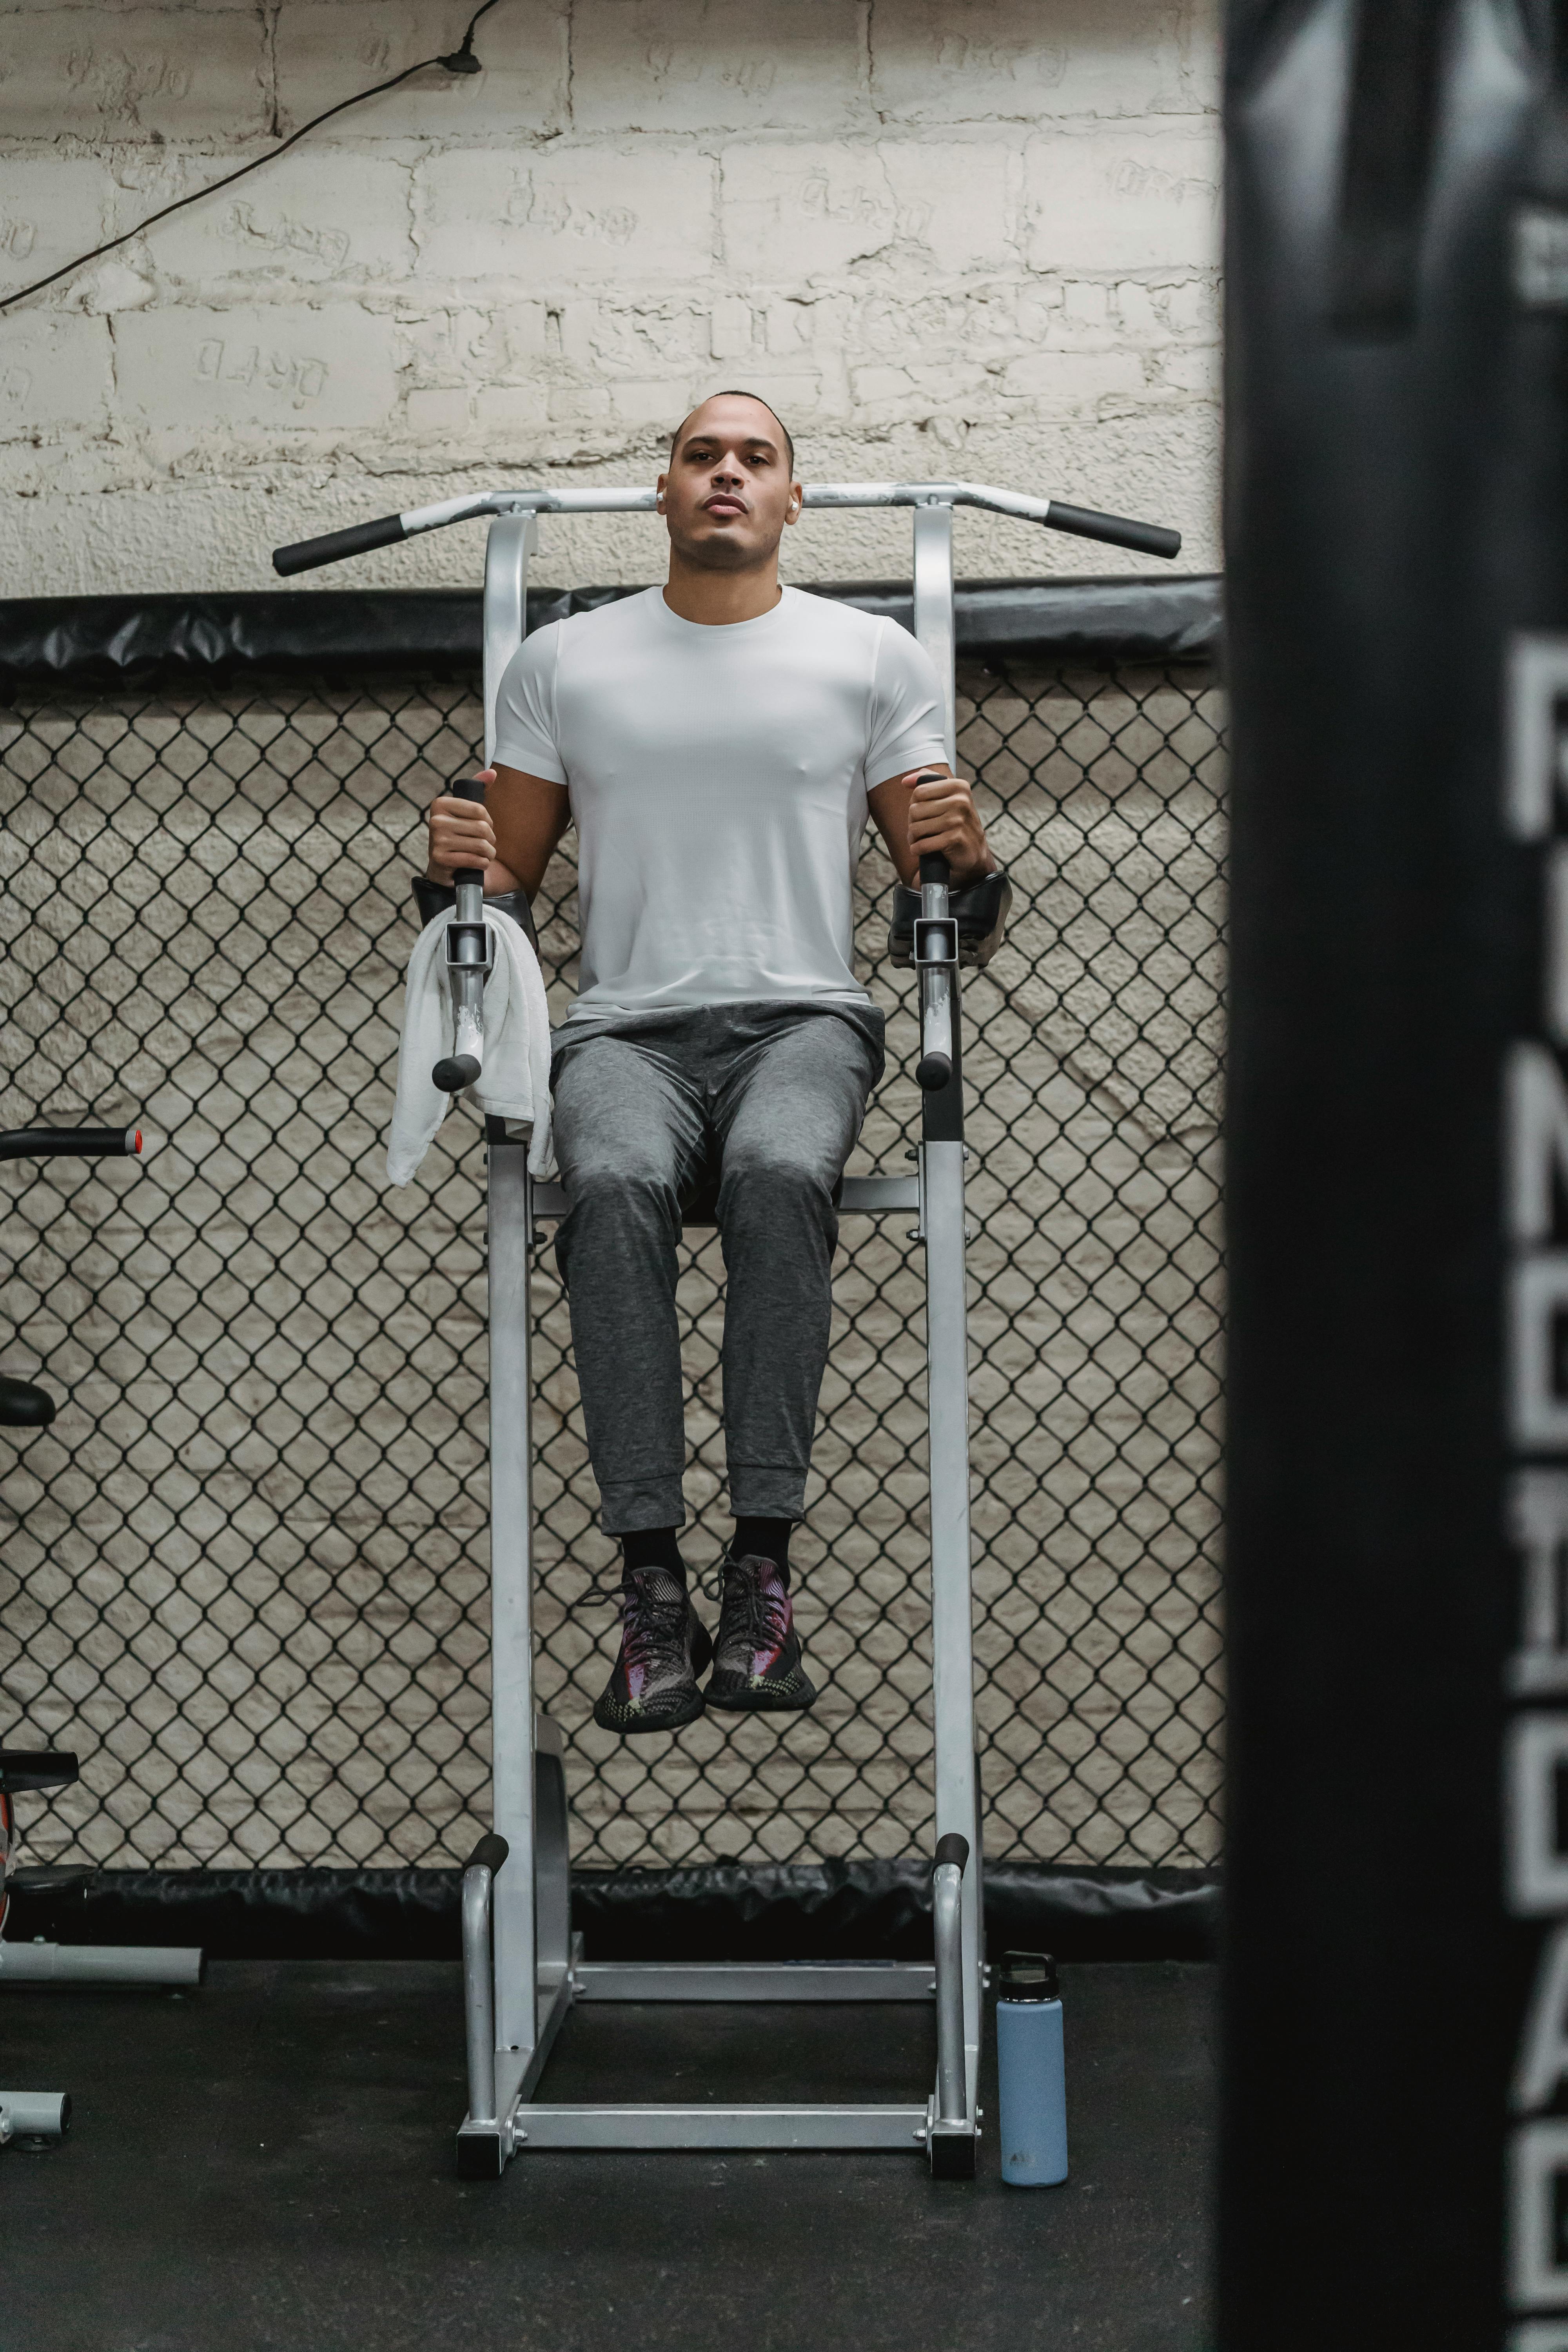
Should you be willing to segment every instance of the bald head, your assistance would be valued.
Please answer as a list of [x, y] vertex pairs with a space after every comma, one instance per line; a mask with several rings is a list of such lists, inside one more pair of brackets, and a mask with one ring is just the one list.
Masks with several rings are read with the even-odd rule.
[[793, 437], [771, 406], [758, 396], [743, 391], [731, 390], [710, 395], [689, 414], [671, 436], [670, 453], [672, 463], [687, 434], [700, 423], [709, 422], [709, 412], [719, 404], [745, 404], [760, 412], [771, 425], [770, 439], [774, 433], [779, 438], [786, 469], [793, 476], [795, 466]]

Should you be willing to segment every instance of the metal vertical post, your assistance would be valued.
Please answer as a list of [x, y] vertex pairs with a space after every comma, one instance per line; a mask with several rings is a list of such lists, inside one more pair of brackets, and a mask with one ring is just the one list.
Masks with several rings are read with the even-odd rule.
[[950, 766], [956, 765], [956, 704], [952, 551], [952, 509], [950, 502], [917, 506], [913, 511], [913, 572], [914, 635], [933, 662], [942, 687], [945, 701], [946, 755]]
[[498, 1874], [493, 1895], [497, 2045], [502, 2051], [530, 2053], [537, 2039], [537, 1928], [535, 1916], [534, 1729], [531, 1632], [531, 1286], [532, 1213], [526, 1143], [505, 1140], [500, 1121], [489, 1123], [488, 1216], [489, 1281], [489, 1401], [492, 1619], [493, 1825], [510, 1848], [513, 1866]]
[[[982, 1924], [977, 1890], [982, 1884], [974, 1763], [962, 1049], [957, 966], [948, 973], [922, 975], [922, 1003], [947, 995], [952, 1074], [945, 1085], [924, 1094], [921, 1155], [923, 1225], [927, 1254], [927, 1329], [932, 1588], [933, 1694], [937, 1832], [974, 1840], [975, 1867], [963, 1878], [962, 1941], [968, 2112], [973, 2122], [982, 2019], [980, 1984]], [[915, 634], [936, 665], [944, 695], [949, 763], [956, 764], [956, 698], [951, 503], [919, 506], [913, 511]], [[942, 919], [950, 913], [947, 884], [928, 886], [922, 873], [921, 918]], [[923, 1052], [931, 1054], [934, 1041], [922, 1036]]]
[[[954, 1832], [971, 1839], [977, 1826], [973, 1729], [966, 1287], [963, 1250], [963, 1144], [959, 1140], [928, 1139], [922, 1147], [926, 1244], [936, 1825], [939, 1837]], [[980, 1870], [965, 1873], [963, 1893], [964, 2038], [970, 2070], [971, 2115], [980, 2037]], [[949, 1088], [963, 1084], [956, 1070]]]
[[486, 763], [493, 759], [498, 689], [506, 667], [526, 633], [528, 562], [537, 545], [537, 521], [532, 514], [500, 516], [491, 521], [487, 539], [483, 613], [483, 690]]

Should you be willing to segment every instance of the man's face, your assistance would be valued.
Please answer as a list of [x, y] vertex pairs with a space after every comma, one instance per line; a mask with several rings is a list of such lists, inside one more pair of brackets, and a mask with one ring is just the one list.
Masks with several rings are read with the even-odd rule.
[[797, 519], [801, 497], [800, 483], [792, 480], [781, 428], [761, 403], [742, 396], [720, 396], [703, 404], [687, 421], [658, 488], [672, 545], [686, 561], [700, 567], [737, 571], [766, 564], [775, 552], [784, 527]]

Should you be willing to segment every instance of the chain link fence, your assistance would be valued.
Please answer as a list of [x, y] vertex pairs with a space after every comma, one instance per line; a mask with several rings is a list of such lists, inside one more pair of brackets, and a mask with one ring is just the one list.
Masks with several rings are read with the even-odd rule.
[[[409, 1191], [387, 1190], [383, 1152], [424, 804], [480, 740], [473, 683], [280, 685], [261, 679], [217, 692], [22, 696], [0, 712], [3, 1125], [140, 1118], [155, 1143], [147, 1163], [11, 1162], [0, 1177], [0, 1362], [62, 1400], [49, 1430], [0, 1433], [0, 1738], [78, 1749], [83, 1778], [33, 1816], [33, 1856], [127, 1866], [452, 1864], [488, 1820], [488, 1684], [482, 1136], [460, 1107]], [[1212, 676], [1183, 667], [963, 675], [961, 752], [1017, 893], [1009, 944], [967, 987], [978, 1715], [990, 1854], [1055, 1862], [1210, 1864], [1219, 1837], [1222, 1254], [1218, 1199], [1225, 838], [1222, 709]], [[566, 1734], [578, 1864], [816, 1859], [921, 1852], [931, 1835], [921, 1261], [901, 1221], [846, 1218], [836, 1276], [836, 1329], [795, 1590], [819, 1706], [803, 1718], [706, 1717], [669, 1741], [617, 1744], [589, 1720], [617, 1629], [588, 1591], [615, 1553], [599, 1531], [560, 1290], [546, 1252], [538, 1286], [539, 1688]], [[718, 1406], [722, 1274], [716, 1234], [694, 1230], [683, 1250], [691, 1564], [706, 1571], [727, 1534]], [[851, 1167], [900, 1167], [917, 1125], [910, 976], [885, 963], [890, 871], [877, 844], [859, 872], [861, 969], [890, 1018], [889, 1069]], [[547, 876], [538, 913], [553, 1012], [574, 985], [575, 883], [570, 839]]]

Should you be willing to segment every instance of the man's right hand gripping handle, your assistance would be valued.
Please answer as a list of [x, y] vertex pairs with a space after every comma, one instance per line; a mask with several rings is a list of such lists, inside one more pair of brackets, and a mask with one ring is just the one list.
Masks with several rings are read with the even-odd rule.
[[[464, 866], [452, 871], [457, 902], [447, 931], [446, 958], [455, 1008], [457, 1034], [454, 1053], [435, 1064], [432, 1081], [439, 1090], [453, 1096], [474, 1084], [481, 1074], [483, 982], [489, 968], [490, 955], [482, 907], [483, 866]], [[486, 783], [477, 778], [456, 781], [448, 796], [465, 802], [483, 803]]]
[[[929, 970], [921, 974], [920, 1003], [923, 1050], [915, 1075], [923, 1092], [930, 1094], [942, 1090], [952, 1080], [954, 1064], [952, 1048], [957, 1008], [955, 993], [956, 961], [950, 971], [944, 971], [939, 987], [936, 974]], [[951, 882], [951, 865], [942, 852], [921, 853], [919, 861], [919, 878], [922, 891], [934, 887], [947, 890]], [[923, 919], [916, 932], [916, 961], [923, 961], [921, 931], [926, 929]], [[946, 914], [948, 901], [940, 901]]]
[[[477, 824], [474, 818], [466, 814], [460, 817], [452, 803], [465, 803], [483, 811], [488, 783], [493, 780], [493, 772], [487, 770], [476, 778], [456, 780], [430, 806], [427, 817], [427, 851], [426, 879], [440, 887], [450, 887], [459, 877], [459, 861], [465, 849], [470, 858], [477, 854], [488, 863], [495, 856], [493, 827], [486, 817]], [[471, 866], [464, 859], [461, 871], [472, 871]]]
[[[482, 805], [485, 800], [485, 784], [477, 778], [454, 782], [449, 797]], [[483, 885], [484, 868], [454, 869], [453, 880], [456, 887], [469, 884]]]

